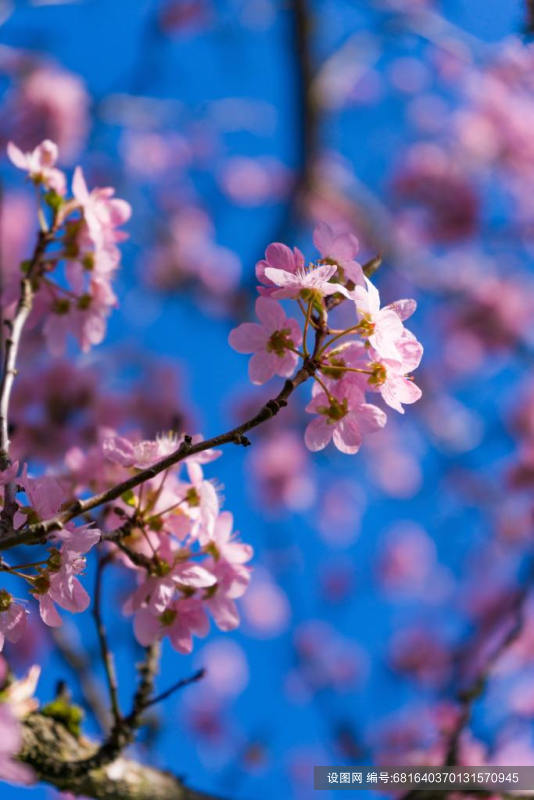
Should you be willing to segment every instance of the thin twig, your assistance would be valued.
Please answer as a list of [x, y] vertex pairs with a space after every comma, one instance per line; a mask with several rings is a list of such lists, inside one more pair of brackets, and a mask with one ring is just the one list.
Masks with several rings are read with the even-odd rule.
[[190, 685], [202, 679], [206, 673], [205, 669], [202, 668], [187, 678], [180, 680], [163, 692], [147, 701], [144, 707], [145, 709], [158, 703], [161, 702], [177, 691]]
[[103, 621], [101, 610], [102, 578], [103, 570], [110, 560], [109, 554], [99, 559], [97, 563], [94, 589], [93, 614], [98, 637], [101, 656], [109, 692], [111, 708], [114, 724], [116, 725], [121, 721], [121, 716], [118, 698], [118, 687], [114, 662], [113, 655], [108, 645], [106, 631]]

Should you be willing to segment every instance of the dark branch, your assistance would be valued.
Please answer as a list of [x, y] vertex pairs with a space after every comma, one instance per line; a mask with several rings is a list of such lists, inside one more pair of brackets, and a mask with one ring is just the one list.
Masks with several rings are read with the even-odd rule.
[[188, 788], [182, 780], [168, 772], [157, 770], [121, 756], [110, 762], [109, 766], [86, 770], [74, 776], [69, 769], [70, 763], [88, 761], [97, 749], [94, 744], [82, 737], [76, 738], [59, 720], [34, 712], [23, 722], [23, 744], [20, 759], [32, 767], [39, 779], [60, 789], [99, 800], [217, 800], [212, 796]]

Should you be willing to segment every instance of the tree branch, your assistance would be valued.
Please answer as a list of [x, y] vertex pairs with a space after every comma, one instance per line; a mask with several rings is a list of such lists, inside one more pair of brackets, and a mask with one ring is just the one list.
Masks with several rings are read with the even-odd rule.
[[17, 373], [16, 364], [23, 330], [32, 308], [33, 296], [32, 280], [33, 274], [40, 262], [51, 237], [51, 231], [40, 231], [32, 258], [28, 266], [26, 276], [21, 282], [21, 293], [13, 321], [2, 321], [9, 326], [10, 332], [5, 341], [5, 346], [2, 378], [0, 384], [0, 470], [5, 470], [9, 465], [9, 408], [14, 379]]
[[[274, 417], [287, 403], [289, 398], [297, 388], [316, 372], [318, 366], [313, 356], [304, 360], [303, 365], [293, 378], [286, 380], [283, 387], [276, 397], [270, 400], [249, 420], [223, 434], [192, 444], [191, 436], [185, 436], [178, 449], [148, 468], [141, 470], [131, 477], [109, 489], [83, 500], [77, 500], [64, 510], [52, 518], [29, 526], [22, 531], [13, 533], [0, 540], [0, 551], [24, 544], [34, 544], [45, 541], [48, 534], [61, 528], [69, 521], [95, 508], [118, 498], [126, 492], [149, 480], [192, 455], [230, 443], [248, 445], [249, 441], [244, 434]], [[325, 333], [317, 330], [314, 354], [318, 352]]]
[[59, 721], [39, 713], [32, 713], [23, 723], [23, 746], [19, 758], [34, 769], [39, 779], [64, 791], [70, 791], [76, 795], [83, 795], [100, 800], [216, 800], [213, 796], [188, 788], [181, 779], [168, 772], [159, 770], [120, 756], [107, 766], [89, 770], [74, 776], [68, 770], [69, 763], [89, 760], [97, 750], [95, 744], [82, 737], [77, 738]]
[[108, 645], [106, 630], [103, 622], [101, 608], [102, 578], [102, 573], [109, 561], [109, 555], [98, 559], [96, 570], [93, 605], [93, 616], [97, 633], [102, 663], [104, 668], [109, 694], [111, 711], [115, 725], [119, 723], [121, 717], [118, 698], [118, 689], [113, 654]]

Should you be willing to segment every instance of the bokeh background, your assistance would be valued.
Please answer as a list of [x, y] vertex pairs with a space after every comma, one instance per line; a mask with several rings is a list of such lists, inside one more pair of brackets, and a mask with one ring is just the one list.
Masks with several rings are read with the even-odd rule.
[[[254, 266], [271, 240], [299, 246], [313, 259], [312, 228], [320, 220], [359, 235], [362, 261], [381, 253], [384, 261], [375, 279], [385, 301], [415, 296], [420, 307], [410, 324], [426, 348], [419, 378], [424, 400], [394, 419], [353, 458], [331, 450], [311, 456], [303, 446], [307, 386], [294, 406], [255, 434], [251, 449], [230, 448], [209, 469], [255, 556], [252, 586], [241, 602], [242, 626], [233, 634], [212, 633], [188, 658], [165, 648], [159, 688], [206, 666], [207, 678], [168, 700], [143, 731], [137, 754], [185, 776], [193, 786], [239, 800], [312, 797], [313, 764], [443, 764], [463, 686], [482, 675], [484, 687], [461, 738], [460, 763], [534, 765], [534, 605], [530, 596], [534, 462], [533, 310], [534, 48], [528, 43], [534, 15], [525, 0], [180, 0], [31, 0], [0, 3], [0, 141], [31, 147], [47, 136], [59, 143], [65, 168], [81, 162], [92, 183], [112, 186], [134, 206], [117, 286], [120, 306], [110, 319], [107, 342], [71, 365], [48, 359], [34, 347], [17, 386], [15, 415], [31, 431], [16, 443], [38, 469], [61, 462], [70, 446], [89, 446], [101, 425], [153, 434], [176, 427], [214, 436], [273, 394], [276, 379], [264, 391], [248, 384], [245, 360], [226, 345], [230, 327], [251, 317], [255, 290]], [[77, 702], [87, 702], [69, 658], [81, 655], [84, 675], [102, 681], [90, 616], [67, 618], [56, 642], [36, 622], [17, 665], [44, 664], [37, 696], [49, 701], [59, 678], [67, 679]], [[4, 157], [0, 163], [2, 187], [1, 248], [3, 268], [28, 255], [35, 227], [33, 199]], [[118, 607], [131, 584], [114, 573], [107, 582], [105, 615], [114, 642], [124, 703], [132, 692], [134, 660], [141, 654]], [[56, 798], [48, 787], [25, 790], [2, 785], [2, 798]], [[88, 708], [86, 730], [96, 736], [98, 723]]]

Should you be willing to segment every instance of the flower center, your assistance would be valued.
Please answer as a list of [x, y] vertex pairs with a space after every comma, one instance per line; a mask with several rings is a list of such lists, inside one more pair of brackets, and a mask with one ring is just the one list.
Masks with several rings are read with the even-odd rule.
[[325, 416], [329, 424], [333, 424], [344, 418], [348, 412], [348, 402], [345, 397], [341, 402], [332, 397], [329, 406], [323, 406], [318, 408], [319, 413]]
[[359, 334], [364, 337], [367, 338], [373, 334], [375, 329], [375, 324], [371, 320], [370, 315], [365, 315], [358, 325], [356, 329]]
[[294, 344], [290, 336], [291, 331], [288, 327], [283, 329], [274, 331], [267, 342], [267, 350], [270, 352], [274, 352], [277, 356], [281, 357], [285, 355], [286, 350], [294, 346]]
[[321, 366], [321, 372], [326, 376], [332, 379], [337, 380], [343, 377], [345, 373], [346, 363], [340, 356], [328, 356], [328, 365]]
[[190, 507], [196, 507], [200, 506], [200, 497], [195, 487], [188, 488], [185, 498], [187, 503]]
[[0, 592], [0, 612], [5, 612], [10, 608], [12, 601], [12, 596], [7, 590], [3, 589]]
[[374, 362], [369, 365], [370, 370], [372, 370], [372, 375], [369, 376], [368, 383], [374, 386], [380, 386], [384, 384], [386, 380], [387, 376], [386, 369], [384, 365], [378, 362]]
[[164, 626], [168, 626], [172, 625], [176, 618], [177, 612], [173, 609], [167, 609], [159, 615], [159, 619], [160, 623]]

